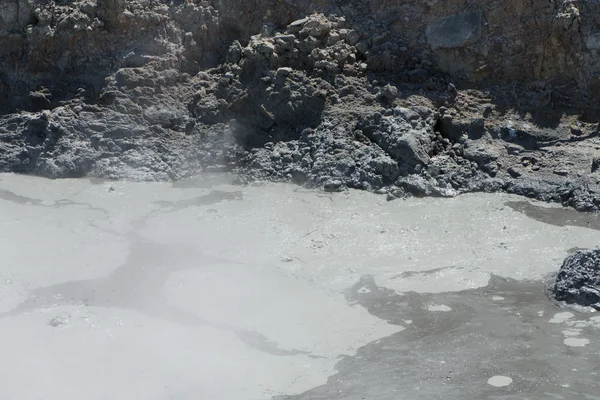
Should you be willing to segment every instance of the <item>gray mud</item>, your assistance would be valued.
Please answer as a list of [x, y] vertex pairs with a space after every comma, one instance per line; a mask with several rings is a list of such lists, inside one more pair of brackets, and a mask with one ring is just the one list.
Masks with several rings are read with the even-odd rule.
[[[349, 302], [366, 308], [370, 314], [394, 324], [406, 326], [405, 331], [377, 341], [361, 348], [356, 356], [347, 357], [336, 365], [338, 372], [324, 385], [296, 396], [280, 396], [276, 400], [359, 399], [476, 399], [599, 399], [600, 351], [600, 317], [586, 311], [564, 310], [550, 296], [556, 274], [551, 274], [545, 280], [517, 281], [493, 275], [487, 287], [453, 293], [426, 294], [411, 292], [402, 293], [377, 286], [372, 276], [365, 276], [344, 293]], [[538, 221], [557, 226], [574, 226], [599, 230], [598, 213], [587, 213], [523, 201], [506, 201], [508, 207]], [[494, 376], [509, 377], [512, 381], [507, 387], [496, 387], [487, 380]], [[405, 271], [399, 277], [407, 278], [424, 272]], [[569, 253], [586, 249], [572, 248]], [[427, 272], [433, 274], [441, 271], [435, 269]]]
[[557, 226], [577, 226], [596, 230], [600, 230], [600, 213], [596, 212], [579, 212], [575, 210], [567, 208], [563, 208], [549, 207], [544, 205], [536, 204], [526, 201], [511, 201], [504, 203], [513, 210], [523, 213], [529, 217], [538, 221]]
[[221, 400], [307, 399], [390, 400], [403, 399], [597, 399], [600, 366], [600, 316], [561, 307], [546, 296], [545, 279], [576, 246], [593, 247], [600, 239], [600, 231], [587, 224], [590, 214], [527, 201], [511, 194], [468, 194], [453, 198], [412, 198], [391, 202], [364, 191], [326, 194], [289, 185], [237, 186], [221, 183], [212, 176], [189, 180], [185, 184], [116, 182], [78, 179], [52, 180], [3, 173], [0, 178], [0, 242], [0, 328], [6, 340], [0, 342], [0, 353], [7, 362], [0, 364], [4, 392], [10, 399], [34, 400], [51, 395], [65, 399], [145, 398], [158, 400], [207, 398]]
[[[327, 399], [459, 399], [463, 400], [494, 399], [598, 399], [600, 367], [600, 321], [588, 324], [590, 313], [575, 313], [568, 325], [574, 326], [577, 319], [583, 328], [577, 330], [577, 338], [588, 338], [591, 342], [584, 347], [570, 347], [565, 344], [565, 323], [549, 323], [554, 314], [564, 311], [549, 301], [542, 281], [519, 282], [494, 276], [487, 287], [455, 293], [426, 294], [410, 293], [399, 293], [379, 287], [367, 276], [346, 292], [347, 300], [367, 309], [369, 313], [394, 324], [405, 325], [407, 330], [369, 344], [360, 349], [356, 356], [347, 357], [336, 365], [338, 373], [330, 378], [326, 384], [297, 396], [281, 396], [278, 400], [304, 399], [308, 400]], [[497, 375], [511, 377], [512, 383], [506, 387], [495, 387], [487, 383], [489, 378]], [[448, 306], [450, 311], [427, 311], [432, 304]]]

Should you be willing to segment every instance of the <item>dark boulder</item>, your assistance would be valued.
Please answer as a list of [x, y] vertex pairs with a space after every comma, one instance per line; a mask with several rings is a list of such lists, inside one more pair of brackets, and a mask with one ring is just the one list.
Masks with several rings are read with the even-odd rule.
[[576, 304], [584, 306], [590, 306], [596, 309], [600, 310], [600, 249], [579, 251], [567, 257], [563, 263], [556, 278], [552, 291], [555, 298], [568, 304]]

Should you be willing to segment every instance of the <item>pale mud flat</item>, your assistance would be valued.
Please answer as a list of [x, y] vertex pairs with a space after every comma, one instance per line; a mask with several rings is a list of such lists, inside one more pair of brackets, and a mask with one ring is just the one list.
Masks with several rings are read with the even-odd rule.
[[412, 199], [386, 202], [384, 197], [362, 192], [326, 194], [281, 184], [241, 187], [206, 177], [175, 184], [108, 182], [84, 180], [50, 180], [6, 174], [0, 180], [0, 399], [209, 399], [214, 400], [301, 399], [600, 399], [600, 320], [596, 315], [560, 309], [546, 298], [542, 279], [557, 270], [569, 250], [595, 247], [600, 239], [596, 218], [506, 195], [467, 195], [452, 199]]

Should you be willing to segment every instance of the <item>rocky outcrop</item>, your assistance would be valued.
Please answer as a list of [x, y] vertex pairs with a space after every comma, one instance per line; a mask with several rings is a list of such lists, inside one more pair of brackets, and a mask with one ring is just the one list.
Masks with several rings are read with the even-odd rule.
[[575, 304], [600, 310], [600, 249], [586, 250], [580, 251], [567, 257], [563, 263], [556, 278], [554, 285], [551, 289], [553, 295], [557, 300], [562, 301], [568, 304]]
[[177, 179], [208, 170], [236, 171], [244, 182], [257, 179], [283, 180], [338, 189], [349, 187], [383, 192], [392, 200], [407, 194], [445, 196], [471, 191], [507, 191], [588, 210], [600, 208], [597, 144], [600, 93], [594, 85], [600, 70], [600, 57], [596, 49], [600, 4], [511, 0], [503, 3], [481, 0], [472, 3], [405, 0], [300, 1], [240, 0], [199, 1], [77, 0], [7, 0], [0, 5], [0, 170], [33, 173], [55, 178], [87, 175], [110, 178], [152, 180]]

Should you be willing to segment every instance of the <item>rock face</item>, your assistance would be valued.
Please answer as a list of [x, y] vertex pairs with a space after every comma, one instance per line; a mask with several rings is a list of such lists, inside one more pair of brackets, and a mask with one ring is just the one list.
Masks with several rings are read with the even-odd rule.
[[493, 0], [478, 0], [467, 5], [462, 1], [373, 0], [369, 1], [175, 0], [7, 0], [0, 3], [0, 170], [39, 174], [53, 178], [81, 176], [144, 180], [178, 179], [204, 171], [236, 171], [244, 182], [259, 179], [292, 181], [310, 186], [356, 188], [385, 192], [393, 199], [407, 194], [448, 196], [471, 191], [507, 191], [588, 210], [600, 208], [598, 137], [600, 113], [600, 57], [598, 47], [600, 3], [587, 3], [507, 0], [501, 8]]
[[600, 249], [580, 251], [567, 257], [560, 269], [553, 288], [553, 294], [556, 299], [571, 304], [576, 304], [584, 306], [590, 306], [600, 310]]
[[466, 14], [461, 14], [456, 16], [444, 17], [433, 22], [426, 30], [426, 34], [429, 44], [433, 50], [440, 48], [454, 48], [465, 47], [476, 42], [481, 36], [483, 13], [479, 11]]

